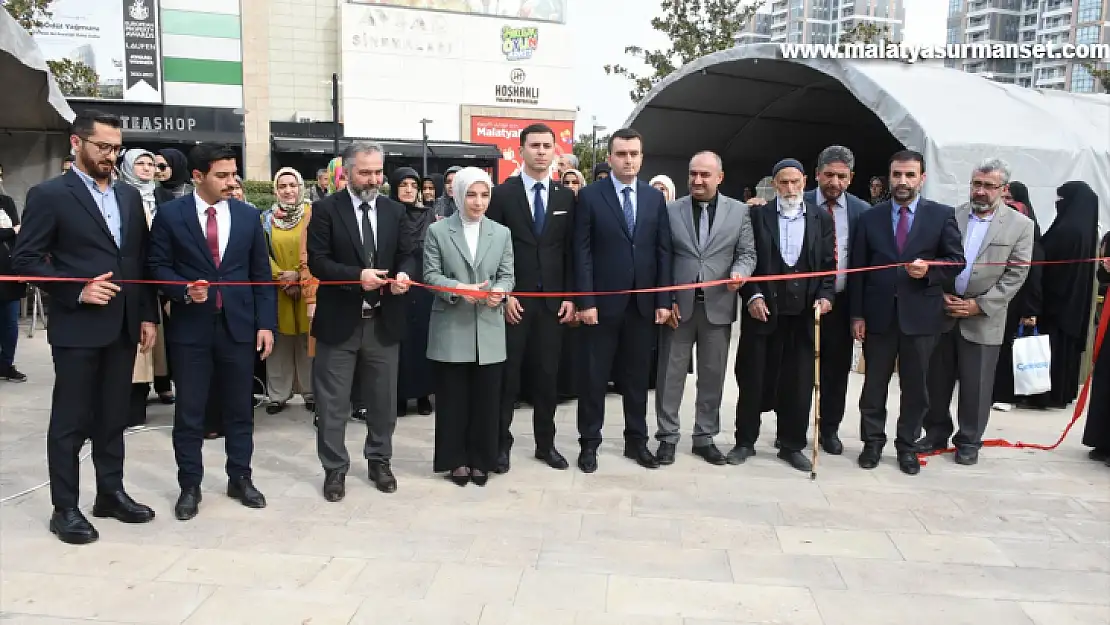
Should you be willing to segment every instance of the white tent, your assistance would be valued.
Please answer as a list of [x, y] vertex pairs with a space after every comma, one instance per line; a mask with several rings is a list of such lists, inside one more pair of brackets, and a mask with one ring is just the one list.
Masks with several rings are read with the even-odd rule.
[[778, 44], [753, 44], [722, 51], [697, 59], [661, 81], [634, 109], [627, 123], [645, 135], [645, 174], [666, 173], [677, 181], [686, 180], [685, 166], [692, 153], [706, 148], [720, 153], [726, 164], [726, 193], [738, 194], [740, 186], [754, 186], [780, 158], [794, 157], [811, 166], [822, 147], [836, 143], [850, 147], [857, 155], [856, 179], [851, 190], [865, 197], [868, 176], [885, 174], [888, 156], [903, 146], [923, 152], [927, 165], [925, 196], [954, 205], [966, 201], [971, 170], [985, 157], [1000, 157], [1011, 164], [1014, 179], [1026, 183], [1043, 229], [1055, 215], [1056, 187], [1068, 180], [1084, 180], [1099, 194], [1102, 227], [1110, 226], [1110, 96], [1076, 94], [1007, 85], [935, 64], [912, 64], [888, 60], [782, 59]]
[[44, 57], [29, 33], [4, 10], [0, 9], [0, 84], [4, 85], [0, 92], [0, 161], [4, 166], [5, 188], [21, 208], [27, 188], [57, 173], [59, 163], [69, 150], [65, 131], [75, 115], [69, 106], [49, 71]]

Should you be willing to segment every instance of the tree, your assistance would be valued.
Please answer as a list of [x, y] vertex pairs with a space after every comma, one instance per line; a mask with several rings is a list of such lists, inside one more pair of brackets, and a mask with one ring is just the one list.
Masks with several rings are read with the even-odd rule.
[[860, 43], [871, 44], [878, 44], [880, 40], [886, 43], [893, 43], [889, 25], [870, 22], [860, 22], [841, 33], [839, 40], [840, 44]]
[[1104, 92], [1110, 94], [1110, 68], [1100, 68], [1093, 63], [1083, 63], [1083, 67], [1099, 82]]
[[629, 95], [634, 102], [639, 102], [653, 86], [680, 67], [710, 53], [736, 46], [735, 39], [766, 0], [661, 0], [663, 16], [653, 18], [650, 23], [654, 29], [667, 35], [671, 43], [669, 49], [646, 50], [638, 46], [627, 46], [624, 52], [649, 66], [651, 75], [640, 75], [619, 64], [608, 64], [603, 67], [607, 74], [625, 77], [634, 83]]
[[593, 134], [580, 134], [573, 146], [573, 153], [579, 158], [579, 168], [585, 176], [590, 177], [594, 166], [598, 163], [605, 161], [608, 156], [608, 135], [598, 135], [596, 149], [592, 144], [593, 138]]
[[99, 97], [99, 77], [95, 70], [82, 62], [65, 59], [58, 60], [48, 60], [47, 64], [61, 91], [66, 97]]
[[4, 6], [12, 17], [25, 29], [30, 32], [45, 25], [52, 16], [48, 9], [53, 0], [5, 0]]

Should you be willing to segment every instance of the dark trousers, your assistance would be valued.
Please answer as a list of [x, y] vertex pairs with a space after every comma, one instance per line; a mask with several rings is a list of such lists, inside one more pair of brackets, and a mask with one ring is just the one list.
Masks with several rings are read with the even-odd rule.
[[47, 453], [52, 503], [57, 508], [74, 508], [78, 506], [79, 490], [79, 469], [78, 454], [86, 439], [91, 439], [93, 461], [98, 492], [107, 493], [122, 490], [124, 451], [123, 433], [127, 425], [131, 379], [138, 345], [121, 337], [104, 348], [52, 347], [55, 375], [51, 413], [47, 436]]
[[905, 334], [894, 325], [886, 333], [867, 332], [864, 343], [864, 355], [866, 364], [865, 379], [860, 401], [861, 425], [861, 438], [864, 444], [884, 446], [888, 440], [885, 431], [889, 383], [898, 362], [900, 393], [900, 405], [895, 445], [898, 452], [912, 452], [929, 405], [927, 374], [930, 358], [939, 338], [935, 335], [910, 336]]
[[821, 434], [836, 434], [842, 422], [846, 407], [846, 398], [854, 348], [847, 298], [838, 295], [837, 302], [831, 311], [821, 319], [821, 366], [820, 370], [821, 404]]
[[533, 428], [537, 450], [545, 450], [554, 447], [558, 379], [563, 331], [556, 312], [552, 312], [542, 299], [530, 299], [523, 302], [524, 309], [520, 323], [506, 325], [507, 361], [505, 365], [500, 411], [499, 453], [508, 454], [514, 441], [511, 431], [515, 402], [520, 392], [522, 378], [528, 380], [530, 402], [533, 406]]
[[499, 410], [501, 400], [504, 363], [481, 365], [474, 363], [453, 363], [435, 362], [435, 422], [433, 471], [445, 472], [464, 467], [490, 472], [495, 468], [498, 452]]
[[625, 422], [624, 437], [626, 442], [645, 442], [649, 439], [646, 421], [647, 397], [653, 350], [657, 336], [654, 320], [641, 315], [635, 304], [635, 298], [630, 298], [629, 306], [622, 315], [614, 319], [601, 319], [597, 326], [581, 326], [586, 360], [580, 384], [580, 394], [577, 419], [582, 449], [596, 449], [602, 441], [602, 429], [604, 422], [605, 398], [611, 371], [615, 373], [617, 386], [622, 396]]
[[954, 430], [950, 406], [955, 387], [959, 381], [957, 419], [959, 427], [951, 441], [960, 449], [979, 449], [982, 445], [982, 437], [988, 424], [992, 400], [992, 383], [1001, 346], [972, 343], [964, 338], [958, 325], [940, 337], [932, 355], [928, 373], [929, 408], [923, 422], [926, 440], [946, 445]]
[[178, 470], [178, 481], [181, 488], [200, 487], [203, 475], [202, 449], [206, 427], [206, 417], [210, 395], [215, 393], [219, 401], [218, 413], [225, 437], [226, 471], [229, 479], [251, 477], [251, 461], [254, 447], [253, 438], [254, 420], [252, 395], [255, 359], [254, 343], [236, 343], [229, 332], [223, 315], [213, 315], [214, 335], [211, 344], [203, 345], [176, 343], [170, 351], [178, 389], [172, 436]]
[[736, 414], [736, 445], [753, 448], [760, 434], [761, 413], [773, 409], [777, 414], [777, 435], [783, 451], [803, 451], [808, 445], [807, 435], [814, 377], [814, 346], [812, 329], [813, 319], [807, 315], [779, 315], [774, 330], [769, 334], [758, 334], [752, 330], [752, 324], [761, 322], [748, 319], [742, 329], [735, 367], [735, 374], [739, 389]]
[[0, 372], [13, 365], [18, 338], [18, 322], [20, 301], [0, 301]]

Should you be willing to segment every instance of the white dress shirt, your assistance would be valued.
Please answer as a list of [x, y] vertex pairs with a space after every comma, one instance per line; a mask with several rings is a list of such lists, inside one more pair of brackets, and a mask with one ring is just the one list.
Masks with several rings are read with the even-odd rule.
[[476, 263], [476, 258], [481, 222], [481, 218], [477, 221], [468, 221], [467, 217], [460, 216], [463, 226], [463, 233], [471, 255], [471, 262]]
[[634, 217], [634, 222], [638, 222], [637, 184], [637, 180], [634, 180], [632, 184], [627, 185], [618, 180], [616, 177], [611, 175], [609, 178], [612, 182], [615, 188], [617, 197], [618, 205], [623, 210], [623, 204], [624, 200], [623, 189], [627, 187], [631, 190], [629, 196], [632, 208], [632, 212]]
[[222, 200], [213, 205], [207, 204], [195, 191], [194, 196], [201, 232], [207, 238], [208, 208], [213, 206], [216, 210], [216, 219], [220, 260], [222, 260], [225, 254], [229, 239], [231, 224], [230, 210], [226, 200]]
[[[849, 247], [849, 224], [846, 194], [842, 193], [836, 202], [833, 212], [834, 219], [837, 251], [837, 271], [842, 272], [847, 271], [850, 258]], [[847, 273], [837, 273], [835, 291], [839, 294], [845, 290], [847, 281]], [[818, 186], [815, 193], [816, 202], [822, 209], [828, 210], [827, 200], [823, 195], [821, 190]]]
[[[362, 224], [362, 211], [361, 207], [364, 202], [348, 187], [348, 192], [353, 202], [355, 213], [356, 223], [359, 230], [360, 238], [365, 246], [365, 235]], [[373, 201], [369, 202], [370, 208], [368, 212], [368, 218], [373, 229], [374, 243], [374, 250], [378, 249], [377, 243], [379, 230], [377, 216], [376, 203], [377, 197]]]
[[535, 216], [535, 192], [534, 188], [537, 183], [542, 185], [540, 192], [541, 197], [545, 211], [549, 205], [549, 200], [550, 178], [546, 178], [542, 180], [537, 180], [532, 178], [522, 171], [520, 177], [524, 185], [529, 206], [532, 215]]

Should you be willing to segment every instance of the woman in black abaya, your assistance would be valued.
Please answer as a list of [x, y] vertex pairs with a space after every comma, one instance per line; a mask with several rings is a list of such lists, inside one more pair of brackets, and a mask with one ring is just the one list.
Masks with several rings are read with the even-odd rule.
[[[431, 396], [434, 387], [433, 366], [426, 356], [427, 350], [431, 309], [435, 294], [428, 289], [414, 288], [407, 295], [407, 321], [406, 338], [401, 342], [398, 384], [398, 416], [407, 414], [408, 402], [413, 399], [417, 400], [417, 410], [422, 415], [432, 414]], [[390, 197], [404, 206], [406, 211], [402, 226], [416, 244], [413, 251], [418, 266], [414, 276], [423, 276], [424, 241], [428, 227], [437, 220], [431, 205], [421, 202], [422, 180], [414, 169], [402, 166], [391, 175]]]
[[[1082, 443], [1092, 449], [1088, 456], [1094, 461], [1104, 462], [1110, 467], [1110, 346], [1105, 341], [1110, 340], [1104, 338], [1104, 343], [1098, 355], [1095, 363], [1091, 387], [1091, 394]], [[1098, 271], [1100, 290], [1110, 283], [1110, 260], [1104, 260], [1100, 265]], [[1110, 257], [1110, 233], [1102, 241], [1100, 256], [1104, 258]], [[1101, 315], [1110, 314], [1104, 303]]]
[[1090, 260], [1096, 257], [1098, 241], [1098, 196], [1084, 181], [1069, 181], [1057, 189], [1057, 217], [1041, 239], [1046, 261], [1078, 261], [1044, 265], [1042, 277], [1043, 298], [1042, 315], [1037, 321], [1041, 332], [1049, 336], [1051, 343], [1051, 368], [1052, 388], [1049, 392], [1029, 398], [1029, 403], [1040, 408], [1064, 408], [1077, 398], [1081, 363], [1086, 346], [1091, 318], [1095, 271], [1095, 265]]
[[[1042, 266], [1034, 264], [1029, 270], [1026, 281], [1008, 306], [1004, 342], [1001, 347], [997, 364], [993, 389], [993, 401], [995, 409], [1005, 411], [1012, 409], [1018, 398], [1014, 395], [1013, 354], [1013, 344], [1020, 325], [1025, 324], [1027, 330], [1036, 325], [1042, 304]], [[1014, 181], [1009, 183], [1009, 192], [1008, 205], [1034, 221], [1034, 239], [1032, 261], [1036, 263], [1045, 260], [1041, 241], [1042, 235], [1026, 186], [1022, 182]]]

